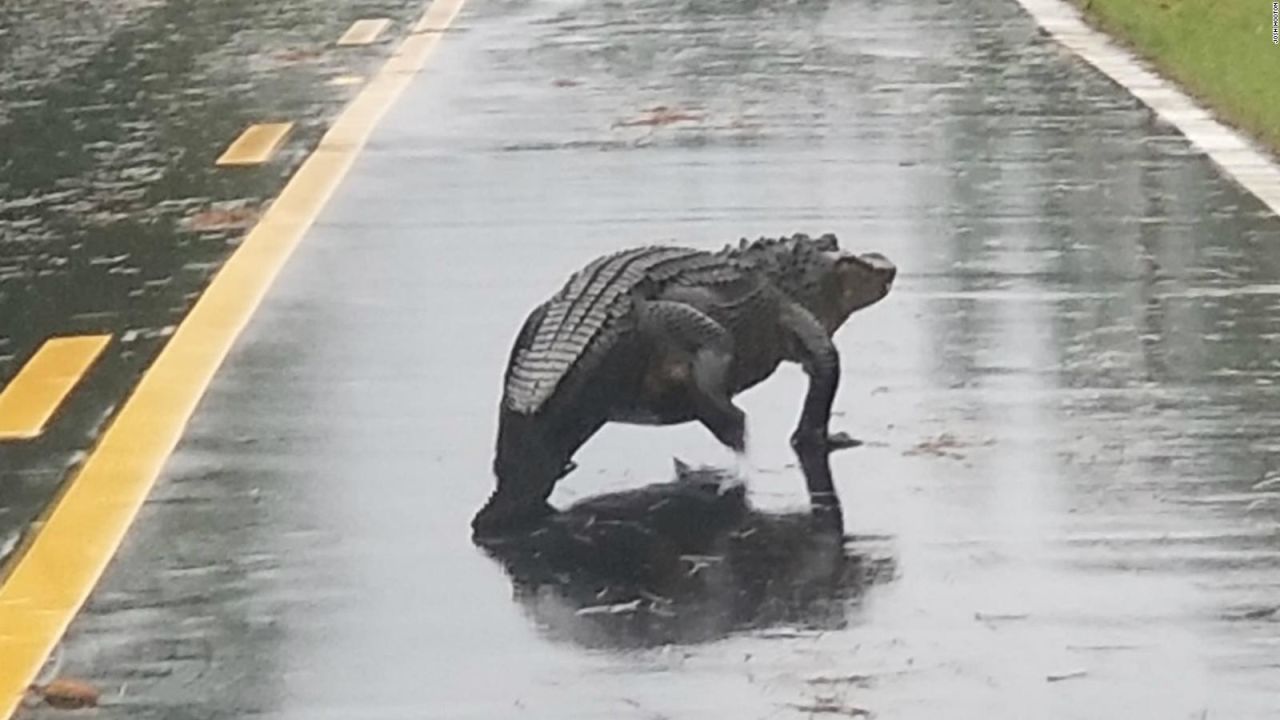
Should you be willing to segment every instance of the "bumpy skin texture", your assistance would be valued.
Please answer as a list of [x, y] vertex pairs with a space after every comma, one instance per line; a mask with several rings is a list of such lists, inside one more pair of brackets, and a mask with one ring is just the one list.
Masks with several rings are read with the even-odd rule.
[[498, 487], [472, 523], [477, 534], [494, 534], [517, 528], [554, 511], [546, 502], [557, 480], [572, 468], [571, 456], [606, 422], [665, 425], [698, 420], [726, 445], [741, 453], [745, 446], [745, 417], [731, 398], [768, 377], [783, 360], [801, 363], [811, 380], [793, 442], [815, 510], [838, 520], [840, 513], [828, 466], [828, 421], [839, 378], [839, 357], [830, 338], [851, 313], [885, 297], [897, 270], [880, 254], [854, 255], [840, 250], [835, 236], [797, 236], [744, 242], [715, 253], [676, 247], [642, 247], [598, 258], [571, 277], [563, 289], [529, 314], [517, 338], [507, 366], [494, 467]]

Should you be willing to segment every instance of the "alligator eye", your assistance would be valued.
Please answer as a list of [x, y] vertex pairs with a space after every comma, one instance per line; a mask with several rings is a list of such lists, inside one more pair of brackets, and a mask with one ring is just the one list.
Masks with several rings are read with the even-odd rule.
[[859, 256], [850, 254], [840, 256], [839, 262], [858, 266], [860, 269], [870, 272], [874, 272], [875, 268], [873, 264]]

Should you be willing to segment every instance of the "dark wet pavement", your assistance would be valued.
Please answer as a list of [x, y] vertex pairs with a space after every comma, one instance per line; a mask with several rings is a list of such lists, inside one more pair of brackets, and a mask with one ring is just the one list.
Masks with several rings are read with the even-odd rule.
[[[797, 717], [862, 708], [881, 718], [1274, 718], [1280, 711], [1280, 562], [1279, 257], [1269, 249], [1280, 223], [1121, 90], [1045, 39], [1011, 1], [970, 3], [479, 3], [468, 5], [420, 80], [389, 116], [222, 369], [154, 495], [65, 646], [63, 671], [104, 688], [103, 718], [355, 717]], [[523, 314], [595, 253], [668, 238], [712, 248], [739, 236], [834, 230], [847, 247], [885, 252], [901, 269], [891, 297], [856, 316], [838, 337], [846, 368], [835, 423], [868, 444], [832, 457], [857, 553], [893, 569], [840, 606], [837, 622], [788, 622], [655, 647], [610, 647], [610, 623], [565, 605], [519, 601], [499, 565], [470, 544], [467, 521], [486, 496], [501, 370]], [[703, 429], [612, 427], [589, 443], [553, 499], [562, 504], [671, 477], [670, 457], [733, 466]], [[741, 400], [750, 415], [752, 499], [765, 511], [802, 507], [805, 491], [786, 444], [804, 387], [801, 373], [788, 368]]]
[[[8, 0], [0, 8], [0, 387], [9, 382], [45, 339], [56, 335], [109, 333], [115, 339], [43, 436], [33, 441], [0, 442], [0, 548], [32, 521], [75, 466], [199, 294], [270, 198], [274, 197], [357, 87], [332, 83], [336, 78], [370, 73], [391, 48], [386, 42], [364, 48], [334, 48], [333, 43], [356, 17], [385, 16], [396, 21], [386, 39], [401, 35], [420, 4], [406, 0], [223, 2], [97, 0], [78, 3]], [[215, 169], [213, 161], [248, 123], [287, 117], [297, 126], [273, 161], [259, 168]]]

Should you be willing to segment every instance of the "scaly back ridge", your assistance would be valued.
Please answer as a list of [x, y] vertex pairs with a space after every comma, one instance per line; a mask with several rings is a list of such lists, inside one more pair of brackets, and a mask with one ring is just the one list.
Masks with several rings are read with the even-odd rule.
[[561, 291], [552, 298], [527, 347], [518, 349], [506, 384], [504, 401], [511, 410], [527, 414], [537, 412], [612, 320], [630, 311], [633, 292], [653, 277], [670, 274], [670, 266], [694, 256], [706, 254], [696, 250], [674, 247], [643, 247], [624, 251], [596, 259], [572, 276]]

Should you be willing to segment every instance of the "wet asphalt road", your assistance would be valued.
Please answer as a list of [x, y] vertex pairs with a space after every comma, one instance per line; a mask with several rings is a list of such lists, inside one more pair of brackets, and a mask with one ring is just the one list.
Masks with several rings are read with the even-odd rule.
[[[1280, 525], [1279, 359], [1280, 257], [1270, 248], [1280, 224], [1119, 89], [1047, 41], [1010, 1], [954, 3], [584, 3], [565, 1], [469, 4], [421, 79], [393, 111], [220, 373], [153, 497], [65, 647], [63, 672], [101, 685], [106, 718], [597, 718], [808, 717], [822, 710], [865, 708], [880, 718], [1275, 718], [1280, 711]], [[714, 248], [733, 238], [800, 230], [837, 232], [848, 247], [886, 252], [902, 270], [892, 296], [853, 319], [839, 337], [845, 370], [836, 423], [868, 444], [833, 458], [850, 530], [866, 538], [851, 548], [893, 569], [831, 616], [645, 648], [612, 640], [609, 624], [546, 596], [517, 602], [502, 570], [469, 543], [467, 521], [492, 487], [488, 471], [502, 364], [523, 314], [592, 254], [663, 238]], [[609, 427], [590, 443], [554, 499], [561, 503], [671, 477], [670, 456], [730, 465], [704, 430]], [[761, 507], [800, 507], [804, 487], [785, 445], [804, 384], [791, 368], [744, 396], [752, 436], [751, 489]]]
[[[49, 336], [103, 333], [114, 337], [107, 350], [41, 437], [32, 441], [0, 442], [0, 549], [26, 529], [71, 472], [221, 264], [358, 87], [332, 81], [373, 71], [421, 5], [412, 0], [295, 0], [198, 2], [191, 0], [97, 0], [68, 4], [38, 0], [6, 0], [0, 7], [0, 386], [6, 385]], [[271, 162], [256, 168], [215, 169], [213, 161], [248, 123], [279, 118], [292, 119], [296, 128]], [[355, 18], [385, 16], [393, 21], [385, 42], [362, 48], [334, 48], [333, 43]]]

